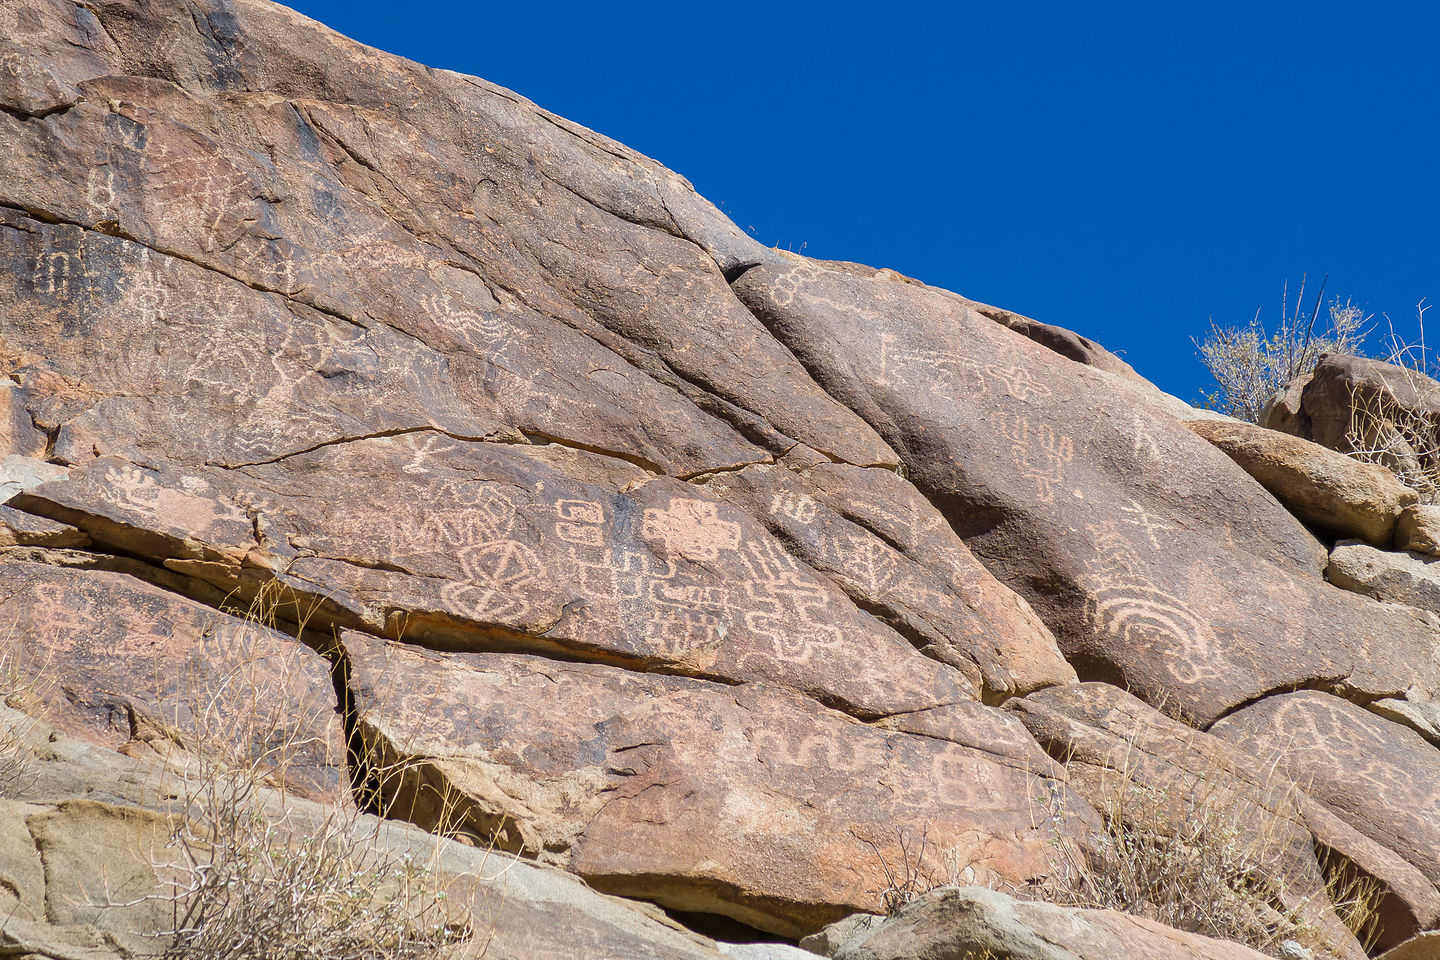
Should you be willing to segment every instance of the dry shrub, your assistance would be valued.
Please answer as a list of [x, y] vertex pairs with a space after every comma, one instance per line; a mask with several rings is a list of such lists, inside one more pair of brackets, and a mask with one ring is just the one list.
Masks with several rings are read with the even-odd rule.
[[[1082, 850], [1058, 829], [1067, 815], [1053, 796], [1043, 801], [1057, 829], [1053, 839], [1057, 868], [1053, 879], [1031, 892], [1042, 899], [1069, 906], [1115, 910], [1152, 919], [1177, 929], [1240, 943], [1278, 957], [1285, 942], [1292, 941], [1321, 957], [1335, 954], [1331, 934], [1321, 928], [1326, 906], [1318, 890], [1308, 896], [1286, 889], [1297, 826], [1303, 823], [1300, 788], [1270, 762], [1251, 783], [1259, 790], [1237, 789], [1232, 770], [1256, 762], [1237, 753], [1218, 756], [1202, 771], [1173, 771], [1162, 782], [1142, 772], [1137, 737], [1131, 736], [1098, 767], [1098, 797], [1091, 797], [1105, 825], [1092, 850]], [[1324, 891], [1341, 923], [1364, 940], [1371, 938], [1380, 890], [1375, 882], [1327, 863], [1321, 865]], [[1080, 764], [1072, 758], [1066, 764], [1075, 778], [1096, 778], [1097, 764]]]
[[[325, 806], [299, 801], [286, 791], [287, 773], [300, 757], [313, 758], [314, 747], [286, 717], [286, 710], [316, 692], [275, 687], [273, 666], [260, 672], [242, 642], [236, 662], [228, 664], [217, 692], [186, 718], [186, 751], [171, 758], [184, 772], [183, 810], [169, 847], [151, 860], [167, 887], [161, 897], [171, 904], [172, 927], [155, 933], [171, 957], [199, 960], [404, 960], [434, 957], [471, 939], [468, 924], [453, 919], [438, 870], [385, 847], [374, 825], [347, 796]], [[282, 594], [262, 589], [248, 616], [256, 624], [276, 625]]]
[[1257, 424], [1271, 402], [1294, 378], [1313, 370], [1321, 355], [1326, 352], [1355, 353], [1365, 341], [1367, 316], [1351, 301], [1330, 300], [1325, 324], [1317, 329], [1323, 298], [1324, 283], [1315, 299], [1308, 319], [1302, 311], [1306, 283], [1303, 279], [1292, 311], [1288, 299], [1288, 283], [1283, 291], [1280, 324], [1272, 333], [1261, 321], [1259, 311], [1246, 327], [1221, 327], [1212, 320], [1203, 341], [1192, 340], [1216, 385], [1216, 391], [1203, 395], [1203, 406]]
[[1425, 407], [1440, 406], [1440, 385], [1432, 376], [1438, 372], [1436, 358], [1425, 343], [1424, 316], [1429, 307], [1422, 300], [1417, 306], [1418, 341], [1410, 342], [1400, 337], [1391, 323], [1384, 341], [1385, 352], [1381, 359], [1397, 368], [1396, 376], [1408, 390], [1409, 396], [1402, 405], [1387, 389], [1371, 391], [1352, 386], [1350, 393], [1350, 419], [1344, 443], [1348, 453], [1358, 459], [1387, 467], [1406, 485], [1417, 491], [1425, 504], [1440, 501], [1440, 421], [1424, 412]]
[[26, 741], [37, 723], [37, 716], [43, 709], [43, 691], [47, 680], [43, 665], [30, 662], [16, 628], [13, 624], [0, 640], [0, 703], [19, 714], [14, 721], [0, 727], [0, 800], [20, 797], [38, 778], [37, 757]]

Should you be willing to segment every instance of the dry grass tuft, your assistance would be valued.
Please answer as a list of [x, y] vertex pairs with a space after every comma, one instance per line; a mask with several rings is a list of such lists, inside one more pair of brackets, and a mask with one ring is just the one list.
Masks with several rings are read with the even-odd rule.
[[[373, 824], [348, 797], [326, 806], [300, 803], [285, 791], [287, 770], [313, 758], [315, 746], [286, 721], [285, 710], [317, 692], [275, 688], [273, 666], [262, 672], [242, 654], [228, 668], [219, 692], [187, 718], [188, 735], [182, 764], [187, 792], [180, 802], [188, 815], [179, 820], [168, 848], [151, 859], [167, 888], [160, 897], [171, 904], [172, 927], [155, 933], [167, 956], [192, 960], [413, 960], [436, 957], [471, 941], [473, 931], [448, 908], [443, 882], [433, 863], [418, 862], [383, 845]], [[254, 623], [275, 626], [281, 593], [262, 590], [246, 617]]]
[[43, 715], [43, 693], [46, 682], [43, 666], [29, 662], [13, 625], [0, 640], [0, 703], [21, 715], [14, 723], [0, 727], [0, 799], [17, 798], [35, 783], [38, 773], [37, 757], [26, 741], [39, 716]]
[[1372, 393], [1351, 387], [1350, 419], [1344, 443], [1348, 453], [1358, 459], [1387, 467], [1406, 485], [1417, 491], [1423, 503], [1440, 502], [1440, 421], [1424, 412], [1423, 407], [1440, 405], [1440, 385], [1432, 376], [1439, 372], [1436, 357], [1425, 342], [1424, 315], [1429, 308], [1422, 300], [1417, 306], [1418, 341], [1410, 343], [1396, 333], [1392, 324], [1384, 340], [1385, 354], [1380, 359], [1398, 368], [1398, 377], [1411, 394], [1403, 404], [1387, 390]]
[[[1053, 840], [1058, 868], [1054, 879], [1033, 892], [1044, 900], [1070, 906], [1109, 909], [1145, 917], [1181, 930], [1241, 943], [1274, 956], [1282, 956], [1282, 946], [1292, 941], [1319, 957], [1335, 955], [1336, 928], [1324, 929], [1327, 916], [1365, 940], [1371, 938], [1380, 891], [1374, 881], [1323, 863], [1316, 890], [1307, 894], [1286, 888], [1287, 878], [1295, 875], [1295, 838], [1302, 827], [1301, 789], [1270, 763], [1251, 783], [1259, 789], [1238, 789], [1232, 771], [1247, 761], [1237, 754], [1217, 757], [1207, 769], [1181, 772], [1160, 782], [1142, 772], [1139, 749], [1132, 738], [1117, 749], [1100, 770], [1098, 809], [1106, 826], [1093, 851], [1084, 851], [1057, 829]], [[1064, 823], [1065, 811], [1047, 804], [1054, 823]], [[1095, 778], [1095, 764], [1074, 775]]]

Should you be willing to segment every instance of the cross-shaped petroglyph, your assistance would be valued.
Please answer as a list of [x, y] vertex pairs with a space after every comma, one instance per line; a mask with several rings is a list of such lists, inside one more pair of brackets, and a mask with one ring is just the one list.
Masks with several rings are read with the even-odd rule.
[[1162, 548], [1158, 535], [1163, 532], [1172, 532], [1176, 530], [1174, 526], [1156, 518], [1140, 504], [1136, 501], [1132, 500], [1126, 504], [1119, 507], [1120, 520], [1125, 523], [1136, 527], [1142, 530], [1152, 546], [1157, 549]]
[[641, 536], [648, 540], [659, 541], [667, 552], [694, 561], [715, 561], [722, 551], [736, 550], [740, 543], [740, 526], [736, 523], [720, 519], [715, 503], [695, 499], [673, 498], [665, 509], [645, 509]]

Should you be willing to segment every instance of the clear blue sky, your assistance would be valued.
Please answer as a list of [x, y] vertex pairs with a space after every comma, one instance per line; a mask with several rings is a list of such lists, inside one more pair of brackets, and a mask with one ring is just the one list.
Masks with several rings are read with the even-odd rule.
[[[1210, 317], [1241, 325], [1263, 306], [1262, 319], [1277, 320], [1282, 282], [1330, 274], [1329, 290], [1390, 315], [1412, 335], [1415, 302], [1440, 300], [1440, 3], [1191, 3], [617, 3], [298, 0], [296, 8], [363, 42], [434, 65], [479, 75], [630, 145], [680, 172], [764, 243], [890, 268], [1094, 337], [1169, 391], [1191, 400], [1208, 381], [1190, 343]], [[1440, 309], [1430, 338], [1440, 343]]]

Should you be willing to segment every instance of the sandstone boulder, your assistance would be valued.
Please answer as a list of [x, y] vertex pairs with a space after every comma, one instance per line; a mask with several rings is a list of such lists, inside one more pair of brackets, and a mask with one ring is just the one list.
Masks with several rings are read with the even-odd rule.
[[[885, 864], [898, 864], [923, 833], [929, 849], [953, 858], [971, 881], [1024, 883], [1049, 872], [1052, 830], [1081, 844], [1096, 821], [1082, 799], [1070, 795], [1037, 747], [1024, 760], [947, 740], [866, 726], [775, 687], [730, 686], [515, 655], [434, 653], [349, 633], [344, 639], [352, 695], [367, 763], [384, 809], [428, 827], [447, 827], [473, 836], [481, 843], [563, 865], [604, 891], [656, 901], [677, 910], [721, 914], [788, 937], [809, 934], [851, 912], [878, 906]], [[1029, 800], [1038, 781], [1073, 803], [1074, 821], [1054, 823]], [[985, 742], [984, 724], [1004, 725], [994, 713], [971, 715], [972, 739]]]
[[328, 663], [298, 640], [256, 623], [248, 623], [117, 572], [68, 570], [50, 564], [16, 561], [0, 563], [0, 613], [13, 635], [5, 640], [10, 670], [23, 677], [29, 706], [64, 732], [116, 749], [169, 751], [177, 746], [254, 764], [284, 778], [291, 788], [334, 799], [348, 790], [341, 725]]
[[1389, 470], [1373, 464], [1364, 463], [1314, 443], [1241, 421], [1192, 421], [1189, 428], [1221, 449], [1305, 523], [1346, 536], [1357, 536], [1377, 546], [1388, 547], [1394, 538], [1397, 521], [1404, 509], [1417, 501], [1419, 495], [1399, 482]]
[[1267, 415], [1266, 425], [1343, 452], [1365, 451], [1366, 456], [1384, 464], [1410, 485], [1428, 493], [1436, 488], [1440, 432], [1440, 383], [1418, 371], [1366, 358], [1334, 354], [1323, 356], [1313, 373], [1292, 383]]
[[[1377, 895], [1377, 924], [1365, 933], [1384, 948], [1440, 923], [1440, 894], [1422, 872], [1303, 793], [1293, 781], [1261, 761], [1269, 757], [1266, 738], [1232, 742], [1186, 727], [1116, 688], [1105, 684], [1084, 684], [1043, 691], [1005, 705], [1052, 755], [1066, 758], [1070, 785], [1103, 814], [1122, 817], [1129, 832], [1177, 835], [1201, 824], [1212, 833], [1212, 851], [1232, 843], [1248, 845], [1255, 859], [1265, 862], [1266, 881], [1279, 883], [1281, 899], [1299, 921], [1326, 934], [1336, 955], [1362, 957], [1361, 945], [1328, 906], [1328, 886], [1340, 864], [1373, 882]], [[1326, 851], [1323, 863], [1316, 851]]]
[[1400, 550], [1436, 555], [1440, 555], [1440, 507], [1427, 504], [1415, 504], [1405, 508], [1397, 521], [1395, 547]]
[[[185, 777], [186, 770], [163, 766], [150, 756], [132, 758], [80, 741], [0, 705], [0, 730], [21, 725], [42, 775], [29, 782], [22, 799], [0, 800], [0, 902], [7, 918], [0, 926], [0, 949], [48, 960], [119, 960], [152, 955], [160, 941], [153, 934], [173, 927], [172, 905], [156, 865], [166, 863], [174, 807], [167, 800], [204, 788]], [[728, 947], [684, 929], [653, 907], [599, 894], [569, 874], [439, 838], [402, 823], [352, 814], [259, 786], [247, 793], [253, 815], [273, 818], [276, 844], [299, 843], [325, 823], [340, 817], [354, 843], [388, 858], [426, 864], [432, 873], [411, 902], [416, 910], [428, 909], [428, 894], [443, 890], [456, 923], [468, 923], [478, 936], [457, 951], [455, 960], [482, 956], [499, 960], [589, 960], [607, 956], [655, 960], [720, 960]]]
[[1440, 960], [1440, 932], [1431, 932], [1419, 936], [1384, 953], [1378, 960]]
[[1420, 553], [1401, 553], [1377, 549], [1356, 541], [1342, 541], [1336, 544], [1326, 569], [1326, 577], [1332, 583], [1345, 589], [1384, 601], [1440, 613], [1440, 558]]
[[[572, 451], [463, 441], [422, 434], [363, 439], [244, 469], [186, 468], [164, 462], [147, 469], [112, 457], [92, 460], [58, 483], [43, 485], [14, 500], [34, 512], [74, 523], [111, 549], [143, 555], [221, 595], [279, 575], [316, 626], [333, 623], [450, 649], [523, 650], [737, 682], [763, 680], [787, 685], [864, 717], [875, 717], [977, 698], [983, 663], [992, 677], [1003, 676], [994, 651], [1006, 641], [1036, 650], [1037, 667], [1017, 657], [1004, 676], [1029, 688], [1072, 677], [1044, 627], [973, 561], [959, 541], [949, 540], [950, 557], [960, 557], [977, 599], [996, 598], [998, 612], [990, 622], [950, 598], [946, 581], [932, 582], [953, 614], [936, 636], [958, 667], [925, 655], [906, 637], [862, 610], [743, 511], [716, 501], [702, 486], [657, 477], [607, 458]], [[875, 570], [913, 566], [889, 546], [852, 526], [854, 538], [867, 537]], [[819, 527], [835, 513], [817, 508], [808, 521]]]
[[994, 890], [975, 887], [943, 888], [919, 898], [898, 913], [841, 944], [831, 956], [836, 960], [911, 960], [919, 957], [946, 960], [985, 955], [1023, 960], [1260, 960], [1265, 955], [1242, 945], [1182, 932], [1145, 919], [1107, 911], [1075, 909], [1018, 900]]

